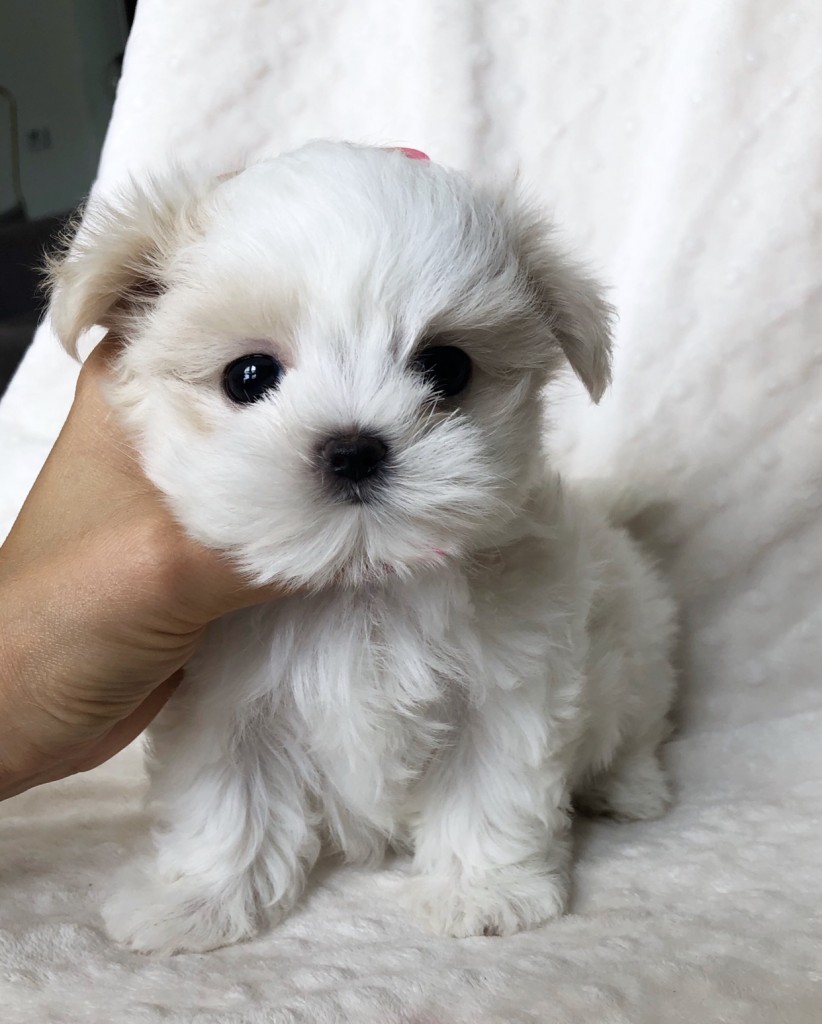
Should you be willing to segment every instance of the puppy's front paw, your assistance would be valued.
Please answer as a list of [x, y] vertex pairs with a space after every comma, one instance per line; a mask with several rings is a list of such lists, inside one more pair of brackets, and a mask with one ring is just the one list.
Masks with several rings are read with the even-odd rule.
[[103, 918], [109, 934], [114, 940], [137, 952], [167, 955], [184, 952], [202, 952], [237, 942], [250, 937], [257, 932], [256, 916], [250, 898], [239, 889], [227, 894], [198, 890], [186, 879], [170, 883], [152, 880], [138, 889], [122, 890], [109, 899], [103, 909]]
[[420, 876], [410, 880], [406, 894], [406, 902], [414, 914], [436, 932], [456, 937], [509, 935], [560, 916], [564, 911], [567, 899], [567, 883], [561, 875], [533, 865], [513, 865], [493, 868], [474, 876]]

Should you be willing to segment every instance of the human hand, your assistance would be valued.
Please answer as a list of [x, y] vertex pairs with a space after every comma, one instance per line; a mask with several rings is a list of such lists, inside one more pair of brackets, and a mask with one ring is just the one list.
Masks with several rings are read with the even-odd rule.
[[172, 693], [207, 624], [225, 613], [279, 596], [277, 589], [252, 587], [224, 558], [189, 539], [175, 522], [159, 494], [143, 474], [134, 452], [100, 390], [117, 343], [106, 340], [91, 354], [80, 372], [74, 401], [64, 427], [0, 553], [0, 799], [31, 787], [97, 766], [123, 748], [147, 726]]

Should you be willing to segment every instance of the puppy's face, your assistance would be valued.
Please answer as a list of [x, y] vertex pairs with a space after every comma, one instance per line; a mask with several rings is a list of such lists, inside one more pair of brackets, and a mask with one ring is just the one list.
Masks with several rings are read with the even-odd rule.
[[231, 555], [257, 578], [318, 586], [412, 573], [500, 542], [511, 529], [539, 467], [539, 391], [567, 358], [596, 399], [608, 382], [607, 309], [586, 277], [550, 249], [542, 226], [511, 199], [477, 189], [454, 171], [395, 152], [340, 144], [314, 144], [295, 153], [251, 167], [225, 181], [196, 186], [178, 181], [132, 197], [120, 208], [92, 207], [65, 261], [56, 266], [52, 317], [58, 333], [69, 348], [92, 323], [112, 328], [125, 339], [113, 400], [137, 431], [145, 468], [192, 536]]

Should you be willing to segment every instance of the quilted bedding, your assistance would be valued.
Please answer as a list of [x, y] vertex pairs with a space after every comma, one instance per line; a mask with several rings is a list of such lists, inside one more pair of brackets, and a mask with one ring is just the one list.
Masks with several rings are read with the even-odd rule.
[[[0, 805], [0, 1019], [3, 1023], [180, 1021], [201, 1024], [458, 1024], [727, 1022], [805, 1024], [822, 1021], [822, 650], [822, 520], [819, 515], [822, 460], [822, 7], [814, 0], [690, 0], [570, 3], [535, 0], [141, 0], [96, 187], [101, 192], [170, 158], [222, 167], [319, 136], [415, 145], [445, 163], [505, 176], [515, 168], [554, 210], [570, 245], [593, 258], [620, 311], [615, 386], [599, 408], [591, 408], [571, 382], [554, 399], [556, 454], [570, 476], [619, 475], [649, 498], [644, 526], [663, 554], [683, 608], [681, 695], [666, 758], [678, 790], [675, 808], [662, 820], [642, 825], [579, 821], [573, 911], [562, 920], [511, 938], [455, 941], [430, 936], [405, 918], [392, 899], [401, 862], [377, 872], [331, 867], [317, 878], [297, 913], [278, 929], [247, 944], [209, 954], [152, 960], [113, 947], [101, 931], [98, 907], [111, 873], [145, 828], [139, 743], [93, 773], [31, 792]], [[76, 371], [44, 326], [0, 407], [0, 537], [7, 530], [65, 415]]]

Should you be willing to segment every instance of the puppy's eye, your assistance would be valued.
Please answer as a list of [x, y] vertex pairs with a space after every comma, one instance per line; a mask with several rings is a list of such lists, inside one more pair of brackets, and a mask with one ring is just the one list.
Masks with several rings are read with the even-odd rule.
[[223, 385], [226, 393], [235, 403], [246, 404], [253, 403], [262, 397], [269, 391], [277, 387], [284, 371], [282, 365], [274, 358], [265, 354], [250, 354], [241, 357], [226, 366], [223, 375]]
[[467, 386], [471, 378], [472, 364], [470, 357], [461, 349], [455, 346], [433, 346], [420, 351], [413, 361], [412, 367], [424, 376], [436, 394], [443, 397], [452, 397], [463, 391]]

